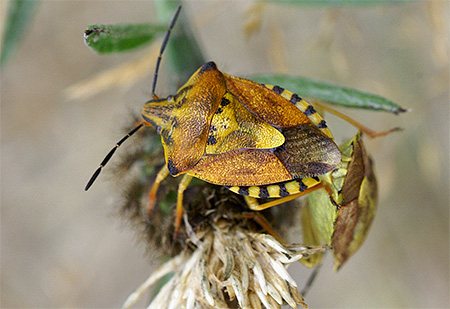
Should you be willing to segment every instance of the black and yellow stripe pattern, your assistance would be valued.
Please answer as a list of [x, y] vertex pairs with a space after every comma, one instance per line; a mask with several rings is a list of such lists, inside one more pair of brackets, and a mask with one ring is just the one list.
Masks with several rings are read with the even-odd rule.
[[319, 177], [307, 177], [309, 178], [297, 179], [275, 184], [260, 186], [236, 186], [228, 187], [229, 190], [240, 195], [258, 198], [278, 198], [300, 193], [306, 190], [319, 184], [320, 182]]
[[327, 126], [326, 122], [317, 112], [312, 105], [308, 103], [296, 94], [279, 86], [274, 85], [270, 85], [264, 84], [265, 87], [272, 90], [283, 97], [288, 100], [292, 103], [309, 118], [314, 125], [322, 132], [327, 136], [333, 139], [333, 137], [330, 131]]

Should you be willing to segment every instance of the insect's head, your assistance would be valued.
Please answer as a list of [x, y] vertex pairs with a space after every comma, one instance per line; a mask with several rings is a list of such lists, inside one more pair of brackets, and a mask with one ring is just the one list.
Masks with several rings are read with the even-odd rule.
[[169, 127], [170, 123], [170, 119], [172, 118], [172, 113], [175, 107], [176, 103], [173, 96], [168, 96], [167, 98], [152, 100], [146, 102], [143, 108], [142, 112], [142, 116], [145, 121], [150, 123], [157, 128], [159, 134], [163, 130]]
[[[209, 123], [219, 103], [225, 92], [225, 80], [222, 74], [217, 68], [215, 62], [208, 62], [198, 69], [184, 85], [179, 89], [175, 95], [171, 95], [163, 99], [156, 99], [146, 102], [142, 111], [142, 116], [146, 122], [150, 123], [157, 128], [158, 132], [163, 135], [164, 130], [173, 131], [182, 120], [182, 124], [193, 123], [193, 126], [201, 127], [205, 125], [204, 122]], [[184, 132], [196, 132], [195, 128], [185, 129]]]

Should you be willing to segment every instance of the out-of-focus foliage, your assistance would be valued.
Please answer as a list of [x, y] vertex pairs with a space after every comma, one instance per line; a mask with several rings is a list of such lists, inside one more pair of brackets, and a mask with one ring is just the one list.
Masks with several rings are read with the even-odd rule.
[[271, 2], [279, 4], [307, 5], [316, 6], [335, 6], [339, 7], [344, 6], [362, 6], [382, 4], [387, 4], [399, 2], [394, 0], [263, 0], [266, 2]]
[[24, 36], [27, 29], [30, 24], [39, 2], [38, 0], [15, 0], [8, 2], [8, 10], [4, 28], [0, 61], [0, 68], [4, 66], [16, 48], [20, 41]]
[[327, 82], [319, 81], [303, 77], [299, 77], [284, 75], [269, 74], [267, 75], [257, 75], [250, 77], [259, 83], [276, 84], [286, 88], [297, 93], [303, 97], [314, 98], [337, 105], [354, 108], [360, 108], [378, 111], [386, 111], [396, 114], [407, 111], [396, 103], [377, 95], [346, 87], [333, 84]]

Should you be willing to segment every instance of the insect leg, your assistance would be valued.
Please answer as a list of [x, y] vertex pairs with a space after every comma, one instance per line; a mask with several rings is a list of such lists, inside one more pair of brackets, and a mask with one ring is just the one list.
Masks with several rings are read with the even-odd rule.
[[335, 115], [351, 124], [357, 128], [371, 138], [374, 138], [386, 135], [392, 132], [396, 131], [400, 131], [403, 129], [399, 127], [392, 128], [392, 129], [381, 132], [376, 132], [368, 128], [362, 124], [353, 119], [346, 115], [341, 113], [334, 109], [326, 105], [321, 103], [316, 99], [312, 100], [310, 102], [319, 107], [325, 111], [327, 111]]
[[182, 179], [179, 184], [178, 188], [177, 205], [175, 216], [175, 228], [174, 239], [178, 238], [177, 237], [179, 228], [181, 224], [181, 222], [183, 215], [183, 196], [184, 192], [187, 188], [193, 177], [193, 176], [186, 174], [185, 173]]
[[267, 220], [261, 213], [257, 212], [245, 212], [241, 214], [235, 214], [234, 216], [238, 218], [242, 218], [249, 219], [253, 220], [263, 228], [267, 233], [271, 235], [278, 241], [283, 244], [285, 243], [285, 242], [277, 232], [273, 229], [271, 225]]
[[148, 195], [149, 203], [148, 201], [147, 212], [147, 216], [150, 217], [151, 213], [152, 210], [156, 202], [156, 197], [157, 191], [161, 182], [169, 175], [169, 171], [166, 164], [165, 163], [158, 173], [154, 182]]
[[259, 204], [256, 198], [247, 196], [243, 196], [249, 208], [255, 211], [259, 211], [290, 201], [314, 191], [319, 189], [325, 187], [322, 183], [318, 183], [318, 184], [305, 190], [301, 192], [283, 197], [263, 204]]

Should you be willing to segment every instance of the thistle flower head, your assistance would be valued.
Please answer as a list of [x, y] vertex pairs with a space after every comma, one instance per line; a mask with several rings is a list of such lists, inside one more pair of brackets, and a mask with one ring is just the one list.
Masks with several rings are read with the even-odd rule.
[[223, 218], [194, 233], [185, 216], [186, 229], [194, 249], [187, 249], [171, 259], [156, 270], [141, 287], [131, 294], [124, 305], [125, 309], [132, 306], [143, 294], [161, 278], [169, 273], [173, 274], [172, 278], [165, 284], [150, 304], [148, 308], [228, 308], [232, 307], [249, 308], [280, 308], [282, 304], [287, 304], [293, 308], [300, 306], [306, 308], [304, 300], [298, 291], [296, 283], [286, 270], [287, 265], [313, 254], [327, 250], [327, 246], [310, 247], [291, 245], [284, 245], [271, 235], [254, 232]]

